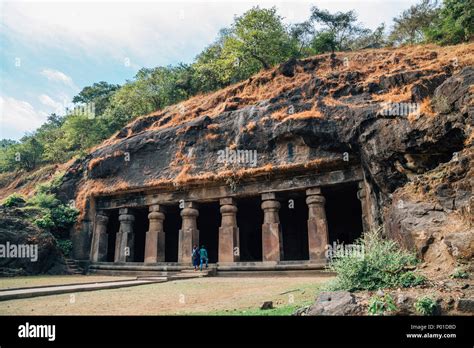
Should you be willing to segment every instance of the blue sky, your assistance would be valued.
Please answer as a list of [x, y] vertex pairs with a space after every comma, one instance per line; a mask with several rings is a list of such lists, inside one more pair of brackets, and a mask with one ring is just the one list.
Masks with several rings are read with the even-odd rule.
[[131, 79], [139, 68], [190, 62], [200, 51], [214, 40], [219, 30], [231, 24], [235, 15], [240, 15], [253, 6], [268, 7], [276, 6], [280, 15], [285, 18], [286, 24], [300, 22], [308, 18], [310, 7], [314, 5], [334, 12], [355, 9], [361, 23], [372, 29], [383, 21], [390, 27], [392, 18], [411, 5], [419, 1], [413, 0], [385, 1], [381, 0], [309, 1], [278, 2], [272, 1], [176, 1], [172, 2], [160, 1], [106, 1], [102, 2], [84, 1], [0, 1], [0, 138], [20, 139], [26, 132], [33, 131], [42, 124], [50, 113], [59, 112], [69, 105], [72, 99], [83, 87], [99, 81], [122, 84]]

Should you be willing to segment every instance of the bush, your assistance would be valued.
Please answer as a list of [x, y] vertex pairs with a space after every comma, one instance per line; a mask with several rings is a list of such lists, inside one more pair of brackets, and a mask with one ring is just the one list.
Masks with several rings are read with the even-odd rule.
[[48, 212], [41, 218], [34, 220], [34, 222], [38, 227], [46, 230], [50, 230], [54, 228], [55, 226], [55, 224], [52, 218], [50, 213]]
[[2, 204], [3, 206], [8, 207], [16, 207], [21, 205], [25, 203], [25, 199], [20, 195], [16, 193], [14, 193], [5, 198], [5, 199]]
[[461, 267], [459, 267], [454, 270], [455, 271], [451, 274], [451, 278], [464, 279], [468, 279], [469, 277], [469, 275], [465, 268]]
[[56, 197], [54, 194], [43, 192], [37, 192], [32, 198], [28, 200], [28, 204], [44, 208], [52, 209], [60, 205], [61, 203]]
[[400, 277], [400, 282], [401, 286], [406, 287], [412, 287], [424, 284], [426, 282], [426, 278], [424, 276], [417, 274], [411, 271], [407, 271], [409, 272], [403, 273]]
[[426, 296], [421, 298], [420, 298], [414, 303], [414, 307], [417, 312], [423, 315], [433, 315], [437, 308], [437, 302], [430, 297]]
[[61, 250], [64, 256], [69, 256], [72, 250], [72, 242], [69, 240], [61, 239], [57, 239], [59, 240], [56, 240], [58, 248]]
[[336, 259], [329, 264], [329, 270], [337, 274], [336, 279], [327, 286], [328, 290], [345, 290], [349, 291], [362, 290], [376, 290], [382, 288], [387, 288], [405, 286], [411, 286], [421, 282], [421, 278], [412, 274], [406, 275], [407, 272], [406, 267], [415, 265], [418, 261], [415, 254], [400, 249], [395, 241], [382, 239], [378, 231], [374, 231], [367, 234], [362, 238], [355, 242], [364, 252], [363, 258], [353, 255], [344, 255]]
[[372, 315], [382, 315], [386, 312], [388, 312], [395, 311], [397, 308], [395, 304], [394, 299], [388, 294], [387, 294], [382, 297], [377, 295], [372, 296], [369, 300], [368, 309], [368, 313]]

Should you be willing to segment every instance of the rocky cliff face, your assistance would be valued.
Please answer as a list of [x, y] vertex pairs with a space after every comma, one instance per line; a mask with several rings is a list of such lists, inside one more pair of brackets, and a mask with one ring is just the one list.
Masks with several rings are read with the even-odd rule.
[[[179, 186], [194, 182], [239, 180], [247, 177], [310, 170], [330, 170], [359, 162], [363, 168], [372, 200], [372, 212], [377, 223], [384, 226], [385, 233], [409, 248], [416, 247], [421, 256], [442, 253], [453, 265], [455, 257], [472, 257], [472, 144], [473, 106], [472, 101], [474, 73], [473, 44], [448, 47], [422, 46], [399, 49], [386, 49], [326, 55], [300, 60], [292, 60], [272, 70], [263, 72], [246, 81], [209, 95], [195, 97], [180, 104], [137, 119], [91, 152], [85, 159], [71, 166], [65, 178], [62, 193], [65, 198], [76, 197], [78, 206], [84, 210], [90, 196], [146, 187]], [[219, 150], [230, 149], [257, 150], [257, 163], [236, 166], [218, 161]]]

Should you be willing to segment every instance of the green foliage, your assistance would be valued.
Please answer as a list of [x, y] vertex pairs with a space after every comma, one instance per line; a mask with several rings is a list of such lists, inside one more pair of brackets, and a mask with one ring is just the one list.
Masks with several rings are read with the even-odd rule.
[[451, 278], [460, 279], [467, 279], [469, 278], [469, 274], [466, 269], [467, 268], [462, 267], [459, 267], [454, 270], [455, 271], [451, 274]]
[[51, 213], [48, 212], [42, 217], [35, 220], [34, 221], [35, 225], [42, 229], [49, 230], [53, 229], [55, 226], [55, 224], [52, 218]]
[[425, 29], [437, 18], [439, 11], [436, 1], [428, 0], [422, 0], [420, 4], [413, 5], [408, 9], [404, 11], [400, 16], [393, 19], [394, 23], [393, 28], [389, 36], [389, 41], [394, 44], [412, 44], [419, 43], [425, 40]]
[[28, 200], [28, 204], [42, 208], [51, 209], [55, 208], [61, 204], [61, 203], [56, 197], [54, 194], [43, 192], [39, 191], [41, 192], [36, 192], [36, 193], [33, 197]]
[[14, 193], [5, 198], [5, 199], [2, 203], [3, 206], [8, 207], [14, 207], [19, 206], [25, 203], [25, 200], [23, 196], [19, 194], [15, 193]]
[[105, 110], [110, 104], [110, 100], [115, 91], [116, 91], [121, 87], [118, 85], [110, 84], [104, 81], [100, 81], [102, 82], [95, 83], [91, 86], [87, 86], [82, 89], [80, 93], [73, 98], [73, 103], [92, 104], [94, 105], [95, 112], [99, 115], [102, 115]]
[[19, 169], [30, 170], [34, 169], [37, 165], [41, 163], [41, 159], [43, 151], [43, 146], [34, 136], [25, 136], [20, 141], [20, 143], [12, 144], [0, 149], [0, 170], [1, 172], [17, 170]]
[[329, 264], [329, 269], [337, 273], [336, 279], [329, 286], [329, 290], [346, 290], [350, 291], [361, 290], [374, 290], [384, 288], [398, 287], [407, 285], [412, 286], [417, 282], [421, 281], [419, 278], [405, 275], [406, 272], [405, 267], [415, 265], [417, 261], [415, 254], [400, 249], [394, 240], [383, 240], [378, 231], [374, 231], [366, 234], [364, 238], [357, 241], [356, 244], [361, 245], [364, 250], [364, 257], [359, 257], [352, 254], [339, 257]]
[[371, 315], [382, 315], [386, 312], [388, 312], [395, 311], [397, 308], [395, 304], [394, 300], [391, 295], [387, 294], [383, 296], [374, 295], [369, 299], [368, 308], [368, 313]]
[[437, 308], [437, 304], [435, 300], [430, 297], [426, 296], [420, 298], [414, 303], [414, 307], [417, 312], [422, 315], [433, 315], [435, 312]]
[[411, 271], [409, 271], [402, 274], [399, 279], [400, 283], [401, 286], [406, 287], [412, 287], [424, 284], [426, 282], [426, 278], [423, 275], [417, 274]]
[[322, 30], [317, 32], [311, 44], [314, 49], [315, 47], [317, 53], [340, 51], [348, 50], [355, 39], [361, 35], [367, 35], [371, 31], [357, 24], [357, 17], [354, 11], [342, 12], [338, 12], [333, 14], [326, 10], [322, 10], [316, 7], [312, 7], [310, 20], [315, 24], [322, 26]]
[[66, 239], [57, 239], [56, 242], [58, 247], [65, 256], [68, 257], [70, 254], [72, 250], [72, 243], [70, 240]]
[[452, 44], [456, 44], [470, 41], [474, 34], [474, 2], [471, 0], [444, 0], [438, 16], [435, 20], [432, 21], [431, 25], [427, 25], [425, 31], [428, 41], [438, 43], [443, 45]]
[[231, 27], [221, 30], [216, 41], [199, 55], [192, 67], [200, 91], [210, 91], [247, 78], [263, 69], [267, 69], [292, 57], [298, 56], [298, 44], [283, 23], [275, 8], [265, 9], [254, 7], [235, 20]]
[[67, 236], [69, 229], [76, 221], [79, 214], [78, 210], [62, 203], [53, 192], [58, 188], [62, 179], [62, 174], [55, 176], [48, 184], [41, 184], [37, 186], [35, 196], [28, 200], [28, 205], [31, 207], [36, 207], [41, 209], [41, 216], [33, 221], [40, 228], [48, 230], [56, 236], [63, 237]]

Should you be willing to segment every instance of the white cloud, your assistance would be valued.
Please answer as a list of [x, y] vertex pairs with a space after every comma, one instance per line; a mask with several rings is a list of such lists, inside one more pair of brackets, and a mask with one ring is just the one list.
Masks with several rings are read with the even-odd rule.
[[0, 138], [19, 138], [26, 131], [32, 131], [39, 127], [45, 120], [44, 116], [36, 111], [30, 103], [10, 97], [0, 96]]
[[55, 111], [53, 112], [59, 113], [65, 108], [64, 103], [59, 102], [54, 100], [49, 96], [45, 94], [41, 94], [38, 98], [41, 103], [46, 106], [53, 109]]
[[311, 6], [316, 5], [334, 12], [355, 9], [361, 22], [373, 29], [382, 22], [389, 23], [395, 15], [419, 0], [361, 0], [275, 1], [189, 1], [161, 1], [129, 2], [106, 1], [97, 2], [87, 1], [73, 2], [45, 1], [7, 2], [3, 4], [3, 24], [8, 31], [38, 47], [51, 47], [66, 51], [68, 55], [80, 56], [89, 55], [101, 60], [110, 59], [121, 62], [128, 57], [132, 64], [152, 66], [175, 63], [190, 60], [215, 38], [219, 29], [231, 24], [235, 15], [240, 15], [253, 6], [268, 7], [276, 6], [280, 15], [286, 18], [286, 22], [298, 22], [308, 18]]
[[48, 80], [53, 81], [61, 82], [69, 86], [74, 88], [75, 86], [71, 77], [60, 71], [52, 69], [44, 69], [41, 71], [41, 75], [45, 76]]

